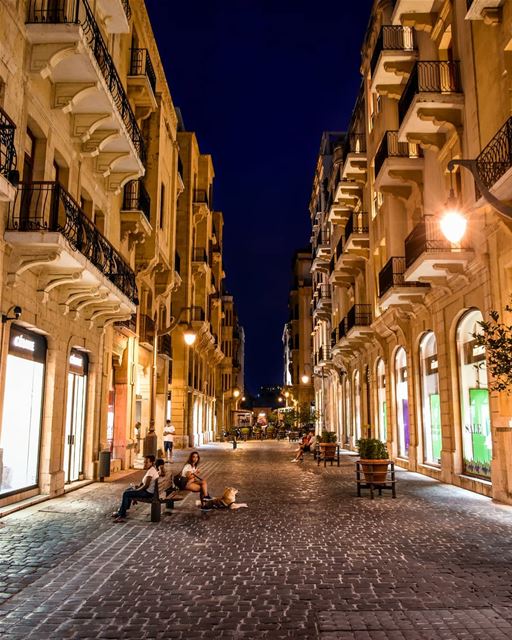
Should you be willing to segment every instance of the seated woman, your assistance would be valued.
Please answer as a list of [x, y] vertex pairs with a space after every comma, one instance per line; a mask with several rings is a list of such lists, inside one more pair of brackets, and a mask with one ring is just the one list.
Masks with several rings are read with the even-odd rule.
[[207, 482], [199, 476], [199, 467], [200, 457], [198, 452], [194, 451], [190, 455], [187, 461], [177, 479], [177, 484], [180, 490], [185, 490], [193, 492], [199, 492], [201, 501], [202, 502], [206, 499], [210, 499], [210, 496], [208, 495]]
[[303, 436], [299, 448], [296, 453], [296, 455], [292, 462], [296, 462], [303, 461], [303, 456], [305, 451], [310, 451], [310, 442], [313, 434], [308, 434]]

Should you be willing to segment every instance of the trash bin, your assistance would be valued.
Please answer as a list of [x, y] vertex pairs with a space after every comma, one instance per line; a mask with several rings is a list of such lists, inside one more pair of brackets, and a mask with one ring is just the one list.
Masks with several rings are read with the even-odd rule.
[[150, 430], [145, 437], [143, 443], [143, 455], [145, 456], [152, 455], [157, 456], [157, 436], [154, 430]]
[[100, 480], [102, 482], [104, 477], [110, 477], [110, 466], [111, 454], [110, 450], [102, 450], [99, 454], [99, 458], [98, 473]]

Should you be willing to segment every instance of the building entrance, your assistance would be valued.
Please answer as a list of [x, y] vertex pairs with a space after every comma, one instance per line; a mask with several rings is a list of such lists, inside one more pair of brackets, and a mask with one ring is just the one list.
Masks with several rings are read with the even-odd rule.
[[10, 329], [9, 348], [6, 364], [6, 374], [2, 420], [0, 438], [0, 496], [6, 495], [38, 486], [38, 475], [46, 352], [47, 348], [46, 339], [42, 336], [13, 324]]
[[83, 474], [83, 460], [85, 428], [85, 420], [87, 389], [87, 381], [88, 359], [86, 353], [73, 349], [70, 354], [67, 387], [67, 399], [65, 445], [64, 460], [65, 482], [69, 483], [80, 479]]

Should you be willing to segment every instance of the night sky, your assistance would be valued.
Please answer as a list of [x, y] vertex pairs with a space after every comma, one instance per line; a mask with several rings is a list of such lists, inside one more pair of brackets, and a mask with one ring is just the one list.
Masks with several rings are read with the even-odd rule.
[[168, 0], [146, 0], [174, 103], [181, 109], [186, 129], [197, 132], [201, 152], [212, 154], [216, 176], [214, 187], [214, 207], [225, 215], [224, 256], [226, 276], [225, 287], [233, 294], [246, 337], [246, 387], [254, 393], [260, 385], [282, 383], [283, 358], [282, 331], [288, 315], [287, 304], [293, 251], [308, 246], [311, 233], [308, 206], [316, 158], [323, 130], [346, 130], [359, 86], [360, 51], [373, 0], [203, 0], [176, 2]]

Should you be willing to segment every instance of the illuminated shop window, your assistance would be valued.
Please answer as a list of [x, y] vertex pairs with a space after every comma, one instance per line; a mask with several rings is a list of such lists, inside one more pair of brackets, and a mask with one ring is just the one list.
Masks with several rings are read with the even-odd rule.
[[12, 324], [10, 332], [9, 351], [7, 358], [3, 412], [0, 439], [0, 496], [38, 486], [38, 474], [46, 351], [46, 341], [44, 337]]
[[438, 370], [437, 341], [433, 332], [428, 332], [422, 338], [420, 344], [421, 401], [423, 436], [423, 461], [429, 464], [440, 465], [442, 444], [441, 429], [441, 419]]
[[478, 322], [483, 320], [480, 310], [472, 310], [463, 316], [457, 330], [457, 346], [459, 361], [460, 396], [463, 454], [463, 468], [465, 473], [489, 479], [491, 475], [492, 444], [490, 422], [489, 401], [487, 371], [484, 347], [477, 344], [472, 334], [482, 332]]
[[395, 392], [397, 419], [398, 441], [398, 450], [399, 456], [407, 458], [409, 453], [409, 446], [410, 442], [409, 427], [408, 390], [407, 365], [407, 359], [405, 349], [401, 346], [397, 351], [395, 357]]
[[378, 436], [381, 441], [386, 442], [387, 438], [387, 413], [386, 390], [386, 386], [385, 365], [383, 360], [381, 357], [377, 363], [376, 373], [377, 375], [377, 390], [378, 412]]

